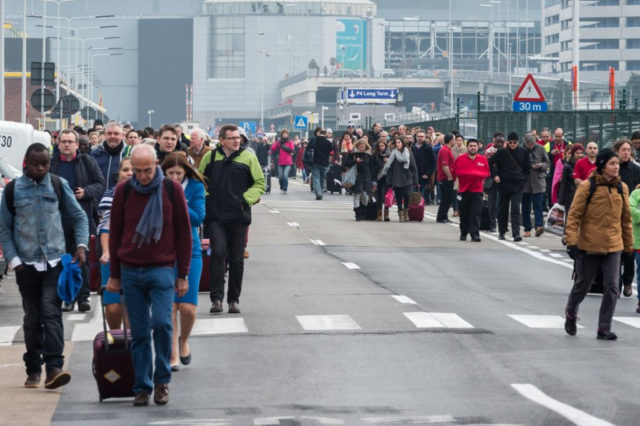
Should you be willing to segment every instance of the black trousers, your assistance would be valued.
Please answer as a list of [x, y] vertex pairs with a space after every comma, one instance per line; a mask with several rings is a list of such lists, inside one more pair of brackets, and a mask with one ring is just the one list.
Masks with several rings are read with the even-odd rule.
[[24, 265], [23, 269], [16, 273], [16, 279], [22, 299], [22, 304], [24, 312], [23, 326], [26, 349], [23, 359], [25, 363], [27, 374], [40, 374], [42, 363], [46, 365], [47, 370], [63, 367], [63, 360], [64, 338], [61, 305], [61, 301], [57, 293], [57, 281], [62, 268], [59, 263], [55, 268], [48, 267], [45, 272], [38, 272], [33, 266]]
[[377, 181], [376, 194], [375, 192], [377, 208], [378, 210], [382, 210], [384, 207], [385, 196], [388, 188], [387, 184], [386, 177], [382, 179]]
[[462, 198], [459, 204], [460, 232], [463, 237], [469, 234], [472, 236], [479, 236], [480, 223], [482, 210], [482, 202], [483, 192], [465, 192], [460, 194]]
[[494, 183], [494, 184], [488, 192], [488, 204], [489, 214], [490, 228], [494, 230], [496, 229], [497, 216], [499, 201], [499, 194], [498, 185]]
[[521, 207], [522, 199], [522, 191], [515, 192], [499, 190], [498, 224], [499, 232], [501, 235], [506, 233], [508, 226], [509, 210], [509, 206], [511, 206], [511, 218], [512, 234], [514, 238], [520, 234]]
[[228, 262], [229, 268], [229, 278], [227, 298], [228, 303], [235, 302], [239, 302], [242, 285], [244, 266], [244, 252], [247, 233], [248, 225], [244, 224], [224, 224], [216, 222], [211, 222], [209, 227], [210, 231], [211, 252], [210, 269], [210, 297], [211, 301], [217, 300], [224, 301], [224, 290], [225, 262]]
[[407, 210], [409, 207], [409, 201], [411, 190], [411, 185], [404, 187], [394, 187], [393, 189], [397, 204], [399, 210]]
[[621, 280], [620, 285], [627, 284], [632, 284], [634, 278], [635, 268], [635, 258], [633, 256], [623, 262], [622, 263], [622, 269]]
[[437, 215], [437, 221], [441, 222], [448, 218], [448, 212], [450, 208], [453, 201], [454, 191], [454, 181], [445, 180], [440, 182], [441, 201], [439, 207]]

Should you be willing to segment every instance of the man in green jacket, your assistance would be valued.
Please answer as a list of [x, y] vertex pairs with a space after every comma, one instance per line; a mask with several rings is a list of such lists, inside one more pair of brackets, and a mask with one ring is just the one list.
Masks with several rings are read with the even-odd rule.
[[210, 313], [218, 314], [223, 312], [225, 260], [229, 263], [229, 280], [227, 298], [230, 313], [240, 313], [239, 303], [244, 267], [244, 251], [248, 228], [251, 222], [251, 206], [258, 202], [265, 189], [265, 180], [256, 155], [240, 147], [242, 140], [236, 125], [225, 125], [220, 128], [219, 135], [220, 143], [216, 149], [205, 154], [200, 163], [200, 172], [208, 178], [207, 211], [206, 222], [209, 226], [209, 232], [212, 251], [210, 265], [210, 296], [212, 303]]

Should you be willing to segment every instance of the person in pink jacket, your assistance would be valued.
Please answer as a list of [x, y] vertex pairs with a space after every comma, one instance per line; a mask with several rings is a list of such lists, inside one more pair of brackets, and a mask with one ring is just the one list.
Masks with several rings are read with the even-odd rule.
[[551, 198], [552, 205], [557, 202], [560, 185], [562, 178], [562, 172], [564, 168], [564, 164], [566, 161], [570, 161], [572, 153], [570, 149], [566, 149], [563, 154], [564, 158], [559, 159], [556, 164], [556, 165], [552, 179]]
[[271, 153], [273, 157], [277, 156], [278, 173], [280, 189], [283, 194], [286, 194], [288, 189], [288, 179], [289, 171], [293, 164], [294, 143], [289, 138], [289, 130], [283, 129], [280, 133], [280, 138], [271, 148]]

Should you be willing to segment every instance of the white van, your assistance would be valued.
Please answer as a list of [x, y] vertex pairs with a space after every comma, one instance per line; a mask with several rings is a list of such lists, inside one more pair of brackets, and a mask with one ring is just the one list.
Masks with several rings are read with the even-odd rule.
[[0, 121], [0, 158], [7, 164], [20, 171], [22, 168], [24, 157], [27, 148], [31, 143], [39, 142], [47, 147], [51, 147], [51, 138], [48, 133], [34, 129], [32, 125], [23, 123], [7, 121]]

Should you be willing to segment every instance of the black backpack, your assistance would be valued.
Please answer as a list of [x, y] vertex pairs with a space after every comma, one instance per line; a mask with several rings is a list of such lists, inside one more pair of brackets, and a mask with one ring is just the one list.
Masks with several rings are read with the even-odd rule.
[[[590, 185], [589, 194], [586, 201], [586, 206], [588, 206], [597, 188], [597, 186], [609, 186], [605, 184], [597, 184], [595, 178], [595, 176], [590, 176], [589, 179]], [[619, 194], [620, 194], [624, 202], [624, 193], [622, 185], [622, 181], [618, 182], [616, 186]]]

